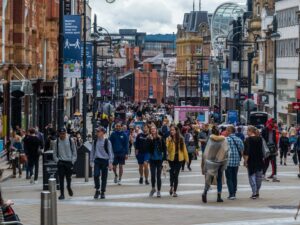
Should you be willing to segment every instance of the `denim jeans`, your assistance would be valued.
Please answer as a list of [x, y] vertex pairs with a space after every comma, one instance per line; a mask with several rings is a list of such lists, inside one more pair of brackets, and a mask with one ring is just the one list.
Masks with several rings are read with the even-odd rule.
[[162, 160], [150, 160], [151, 179], [151, 182], [152, 188], [155, 188], [156, 181], [157, 183], [157, 190], [160, 191], [161, 189], [161, 181], [162, 165]]
[[106, 190], [107, 181], [108, 173], [108, 167], [109, 163], [108, 160], [104, 159], [100, 159], [98, 158], [94, 160], [94, 177], [95, 189], [98, 190], [100, 189], [100, 174], [101, 176], [101, 192], [105, 192]]
[[231, 197], [236, 195], [237, 189], [237, 179], [238, 171], [239, 167], [227, 167], [226, 171], [225, 172], [227, 183], [229, 195]]

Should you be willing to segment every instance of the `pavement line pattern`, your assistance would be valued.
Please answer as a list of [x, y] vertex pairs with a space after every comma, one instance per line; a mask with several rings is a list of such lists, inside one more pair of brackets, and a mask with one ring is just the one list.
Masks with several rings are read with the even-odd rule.
[[236, 221], [226, 222], [211, 223], [199, 224], [193, 224], [196, 225], [284, 225], [292, 225], [296, 224], [299, 225], [300, 223], [300, 221], [295, 221], [292, 217], [289, 217], [285, 218], [275, 218], [269, 219], [251, 220]]

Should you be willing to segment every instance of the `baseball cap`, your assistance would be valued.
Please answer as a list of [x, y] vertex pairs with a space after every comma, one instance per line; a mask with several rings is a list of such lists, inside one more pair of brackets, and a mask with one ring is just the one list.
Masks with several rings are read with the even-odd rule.
[[66, 128], [63, 127], [59, 129], [59, 133], [66, 133]]
[[96, 132], [101, 132], [106, 133], [106, 129], [103, 127], [98, 127], [97, 129], [96, 127]]

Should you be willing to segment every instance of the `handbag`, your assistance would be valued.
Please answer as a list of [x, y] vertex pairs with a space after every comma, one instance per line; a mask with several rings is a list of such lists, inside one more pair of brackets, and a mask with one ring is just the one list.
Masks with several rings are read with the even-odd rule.
[[25, 164], [27, 162], [27, 158], [26, 154], [20, 154], [20, 162], [21, 164]]
[[2, 210], [4, 219], [5, 222], [20, 221], [20, 220], [17, 214], [16, 214], [11, 206], [5, 206], [1, 208], [3, 209]]
[[264, 159], [268, 158], [270, 155], [270, 150], [267, 145], [265, 140], [262, 138], [263, 146], [262, 145]]
[[273, 143], [267, 143], [267, 146], [269, 150], [271, 156], [277, 155], [277, 149], [275, 144]]
[[292, 157], [293, 161], [295, 165], [298, 165], [298, 157], [297, 152], [294, 152], [293, 156]]

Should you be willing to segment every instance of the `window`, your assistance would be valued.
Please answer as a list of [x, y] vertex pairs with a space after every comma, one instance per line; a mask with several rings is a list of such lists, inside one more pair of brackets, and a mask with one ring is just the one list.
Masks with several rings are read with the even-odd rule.
[[289, 39], [281, 40], [277, 41], [277, 57], [297, 57], [298, 55], [296, 51], [299, 45], [299, 39], [297, 38], [293, 39]]
[[297, 7], [287, 9], [278, 11], [277, 10], [278, 27], [281, 28], [285, 27], [294, 26], [298, 24], [297, 11], [300, 9]]

